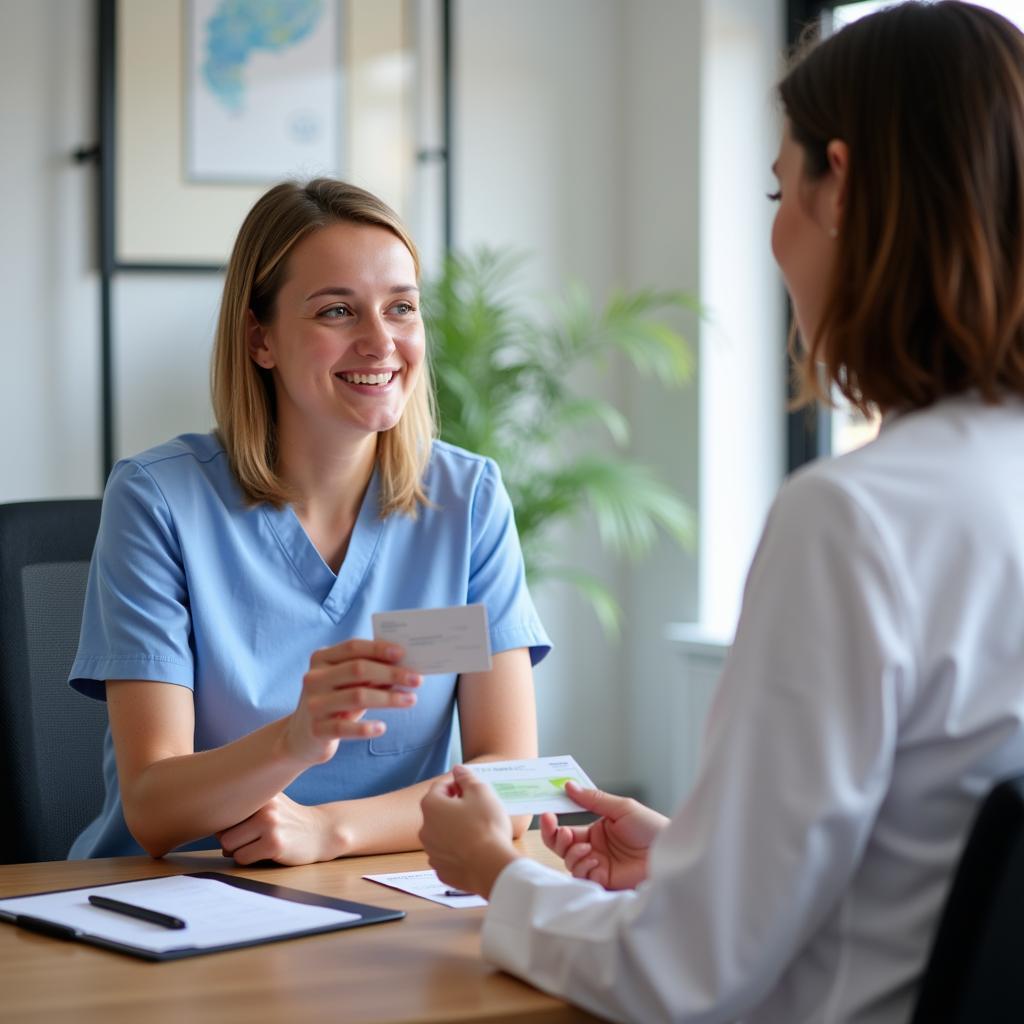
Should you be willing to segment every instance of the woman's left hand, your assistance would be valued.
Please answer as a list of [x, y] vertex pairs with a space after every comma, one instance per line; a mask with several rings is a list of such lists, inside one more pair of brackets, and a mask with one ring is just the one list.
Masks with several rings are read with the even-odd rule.
[[305, 806], [280, 793], [248, 818], [237, 824], [216, 834], [225, 855], [233, 858], [238, 864], [245, 865], [264, 860], [270, 860], [286, 865], [299, 865], [334, 859], [339, 854], [331, 819], [326, 806]]
[[513, 846], [511, 820], [490, 786], [478, 779], [471, 770], [460, 765], [453, 769], [452, 775], [439, 778], [421, 802], [424, 823], [419, 835], [430, 864], [436, 871], [440, 880], [450, 886], [488, 896], [497, 877], [506, 865], [520, 856]]

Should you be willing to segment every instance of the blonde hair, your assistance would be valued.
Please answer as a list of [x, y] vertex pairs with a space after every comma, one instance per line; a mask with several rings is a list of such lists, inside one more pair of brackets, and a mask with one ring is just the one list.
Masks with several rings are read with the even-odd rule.
[[[247, 348], [249, 311], [262, 325], [272, 320], [276, 298], [286, 276], [288, 257], [299, 240], [336, 221], [380, 226], [394, 233], [409, 249], [419, 278], [420, 267], [417, 249], [400, 219], [384, 202], [361, 188], [333, 179], [317, 178], [305, 184], [289, 181], [274, 186], [256, 202], [240, 228], [228, 264], [212, 359], [211, 389], [218, 434], [228, 454], [231, 468], [249, 502], [266, 502], [279, 508], [293, 498], [276, 469], [277, 447], [274, 382], [270, 372], [254, 363]], [[385, 517], [396, 511], [415, 518], [419, 504], [428, 502], [421, 482], [437, 429], [429, 365], [427, 360], [398, 423], [378, 437], [377, 458], [380, 480], [380, 516]]]

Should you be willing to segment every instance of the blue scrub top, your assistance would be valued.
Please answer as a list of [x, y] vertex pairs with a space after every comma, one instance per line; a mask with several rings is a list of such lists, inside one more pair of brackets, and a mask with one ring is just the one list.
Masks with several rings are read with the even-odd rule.
[[[312, 651], [353, 637], [372, 638], [372, 612], [477, 603], [486, 605], [493, 653], [527, 646], [535, 665], [551, 647], [528, 593], [511, 504], [494, 461], [435, 440], [423, 484], [431, 503], [414, 519], [396, 513], [383, 520], [378, 513], [379, 483], [376, 471], [366, 492], [340, 572], [336, 576], [312, 544], [291, 507], [248, 506], [230, 469], [227, 454], [215, 435], [185, 435], [115, 465], [105, 491], [100, 529], [90, 569], [79, 648], [69, 681], [76, 690], [102, 701], [107, 679], [155, 680], [194, 690], [196, 751], [220, 747], [294, 711]], [[284, 792], [305, 805], [370, 796], [402, 788], [447, 771], [457, 676], [427, 676], [413, 708], [373, 711], [389, 728], [369, 741], [342, 741], [333, 760], [307, 769]], [[117, 856], [143, 853], [124, 823], [109, 727], [104, 748], [105, 801], [101, 813], [73, 843], [69, 858]], [[217, 848], [211, 836], [186, 848]]]

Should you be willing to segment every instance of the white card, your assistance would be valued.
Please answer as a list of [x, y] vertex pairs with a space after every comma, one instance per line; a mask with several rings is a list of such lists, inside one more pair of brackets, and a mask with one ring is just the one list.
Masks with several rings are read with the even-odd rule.
[[475, 894], [451, 895], [461, 891], [451, 889], [438, 879], [435, 870], [423, 870], [421, 871], [364, 875], [362, 878], [381, 884], [457, 909], [462, 909], [487, 905], [487, 900]]
[[492, 668], [486, 607], [480, 603], [466, 606], [405, 610], [375, 613], [372, 617], [374, 639], [399, 644], [406, 650], [401, 665], [424, 675], [485, 671]]
[[571, 755], [513, 761], [475, 763], [464, 766], [492, 786], [509, 815], [578, 812], [584, 810], [566, 795], [563, 788], [570, 779], [585, 788], [597, 788]]

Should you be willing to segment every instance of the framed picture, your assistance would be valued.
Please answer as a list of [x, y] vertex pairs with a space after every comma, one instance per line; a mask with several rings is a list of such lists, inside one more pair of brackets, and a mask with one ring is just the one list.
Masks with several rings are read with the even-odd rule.
[[226, 4], [221, 0], [186, 0], [185, 132], [186, 180], [191, 183], [255, 183], [266, 185], [296, 173], [338, 176], [343, 168], [342, 73], [341, 11], [337, 0], [293, 0], [289, 3]]
[[103, 22], [114, 38], [105, 42], [113, 60], [112, 86], [106, 91], [104, 123], [111, 126], [114, 269], [222, 269], [243, 217], [261, 193], [278, 180], [326, 175], [346, 178], [377, 193], [404, 217], [409, 215], [416, 150], [413, 99], [416, 60], [405, 0], [108, 0], [113, 14]]

